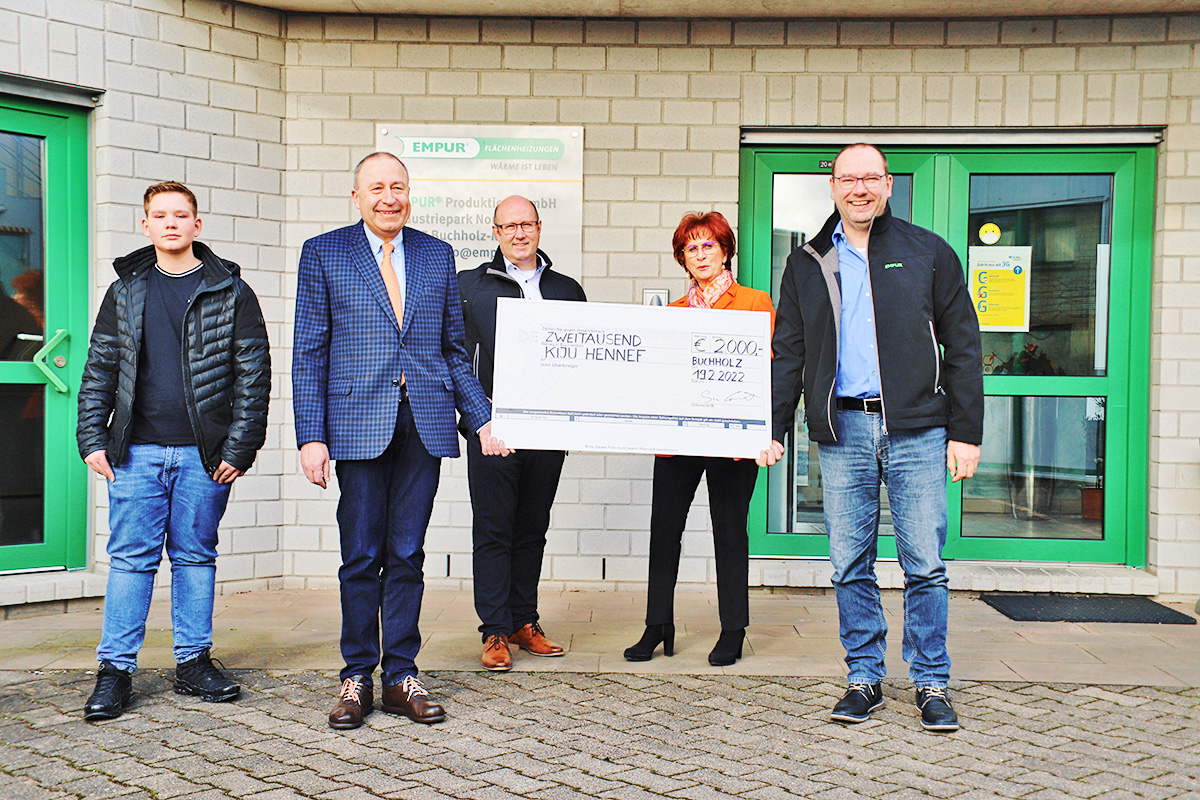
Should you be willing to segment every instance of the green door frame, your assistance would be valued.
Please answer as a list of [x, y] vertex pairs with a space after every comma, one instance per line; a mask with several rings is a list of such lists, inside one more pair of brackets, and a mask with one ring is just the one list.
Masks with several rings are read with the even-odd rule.
[[[1156, 153], [1152, 146], [961, 147], [887, 147], [890, 171], [913, 174], [913, 221], [946, 237], [965, 265], [970, 181], [971, 174], [1098, 173], [1113, 174], [1113, 217], [1109, 304], [1109, 363], [1106, 377], [1071, 377], [985, 376], [986, 395], [1106, 396], [1106, 462], [1110, 490], [1105, 493], [1105, 539], [1098, 541], [961, 537], [962, 485], [948, 484], [950, 527], [945, 557], [1013, 561], [1062, 561], [1145, 565], [1146, 557], [1152, 261]], [[741, 150], [739, 281], [770, 291], [773, 176], [778, 173], [828, 174], [820, 162], [832, 160], [841, 145], [826, 146], [770, 145], [747, 147]], [[756, 488], [750, 511], [751, 553], [757, 556], [827, 556], [829, 546], [825, 534], [773, 533], [767, 530], [767, 483], [765, 475]], [[894, 542], [881, 538], [880, 557], [895, 557]]]
[[[0, 383], [45, 385], [45, 435], [44, 542], [0, 547], [0, 572], [52, 568], [80, 569], [87, 566], [87, 471], [79, 457], [75, 442], [77, 392], [87, 352], [89, 321], [89, 214], [88, 113], [83, 109], [9, 95], [0, 95], [0, 131], [44, 139], [44, 210], [45, 252], [44, 298], [47, 343], [60, 331], [66, 331], [55, 347], [44, 356], [45, 367], [68, 389], [63, 393], [32, 362], [0, 362]], [[64, 367], [55, 366], [54, 359], [59, 356], [66, 358]]]

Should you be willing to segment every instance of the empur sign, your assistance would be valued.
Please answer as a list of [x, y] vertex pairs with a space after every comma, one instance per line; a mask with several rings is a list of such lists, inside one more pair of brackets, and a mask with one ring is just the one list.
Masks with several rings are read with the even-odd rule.
[[555, 269], [578, 280], [582, 274], [582, 173], [583, 131], [581, 127], [554, 126], [458, 125], [422, 125], [382, 124], [377, 127], [376, 149], [394, 154], [405, 162], [411, 177], [412, 213], [407, 224], [451, 243], [459, 269], [472, 268], [492, 259], [497, 247], [491, 224], [495, 204], [512, 194], [531, 199], [542, 222], [540, 247], [550, 258]]
[[396, 136], [397, 155], [431, 158], [518, 160], [561, 160], [566, 153], [567, 147], [561, 139], [538, 138], [534, 139], [505, 137], [469, 138], [448, 138], [406, 137]]
[[399, 145], [397, 154], [402, 157], [411, 156], [426, 158], [476, 158], [480, 153], [481, 149], [479, 141], [473, 138], [433, 138], [411, 137], [396, 137]]

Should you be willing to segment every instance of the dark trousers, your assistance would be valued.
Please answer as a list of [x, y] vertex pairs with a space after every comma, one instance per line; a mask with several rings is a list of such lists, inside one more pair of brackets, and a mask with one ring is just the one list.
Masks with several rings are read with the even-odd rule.
[[565, 457], [564, 451], [520, 450], [506, 457], [483, 456], [478, 437], [467, 437], [468, 478], [473, 514], [473, 576], [475, 605], [484, 639], [494, 634], [509, 635], [526, 624], [538, 621], [537, 594], [551, 510]]
[[429, 454], [420, 440], [408, 401], [401, 402], [395, 432], [389, 447], [378, 457], [367, 460], [340, 460], [335, 464], [341, 492], [337, 515], [341, 539], [342, 565], [339, 571], [342, 618], [341, 648], [344, 664], [341, 679], [358, 674], [371, 676], [376, 666], [381, 664], [384, 686], [391, 686], [418, 672], [414, 661], [421, 645], [418, 622], [423, 592], [424, 539], [439, 481], [440, 459]]
[[654, 460], [647, 610], [646, 625], [668, 624], [674, 621], [673, 605], [683, 534], [688, 513], [701, 477], [707, 474], [714, 541], [719, 614], [722, 630], [743, 630], [748, 624], [748, 548], [747, 515], [759, 469], [752, 459], [735, 460], [728, 458], [685, 456], [659, 457]]

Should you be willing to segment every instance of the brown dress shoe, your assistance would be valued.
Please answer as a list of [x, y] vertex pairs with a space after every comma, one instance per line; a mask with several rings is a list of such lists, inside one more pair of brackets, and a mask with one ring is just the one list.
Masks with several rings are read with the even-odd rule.
[[523, 626], [507, 638], [510, 643], [536, 656], [549, 657], [563, 656], [565, 652], [563, 647], [549, 640], [545, 635], [539, 623], [533, 622]]
[[399, 684], [384, 688], [381, 707], [384, 712], [406, 716], [416, 722], [428, 724], [444, 721], [446, 715], [442, 706], [431, 699], [419, 680], [413, 676], [408, 676]]
[[373, 690], [371, 685], [366, 683], [366, 676], [354, 675], [344, 680], [337, 704], [330, 713], [328, 719], [330, 727], [336, 729], [353, 729], [362, 726], [365, 717], [373, 711]]
[[511, 670], [512, 666], [511, 654], [507, 637], [497, 634], [488, 637], [484, 644], [481, 660], [482, 667], [490, 671], [506, 671]]

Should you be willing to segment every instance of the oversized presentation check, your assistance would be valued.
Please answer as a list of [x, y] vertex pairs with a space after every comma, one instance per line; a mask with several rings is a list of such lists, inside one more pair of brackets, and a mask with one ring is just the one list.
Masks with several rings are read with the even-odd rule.
[[765, 312], [714, 310], [504, 298], [498, 300], [493, 397], [493, 434], [515, 449], [586, 450], [754, 458], [770, 444], [770, 315]]

